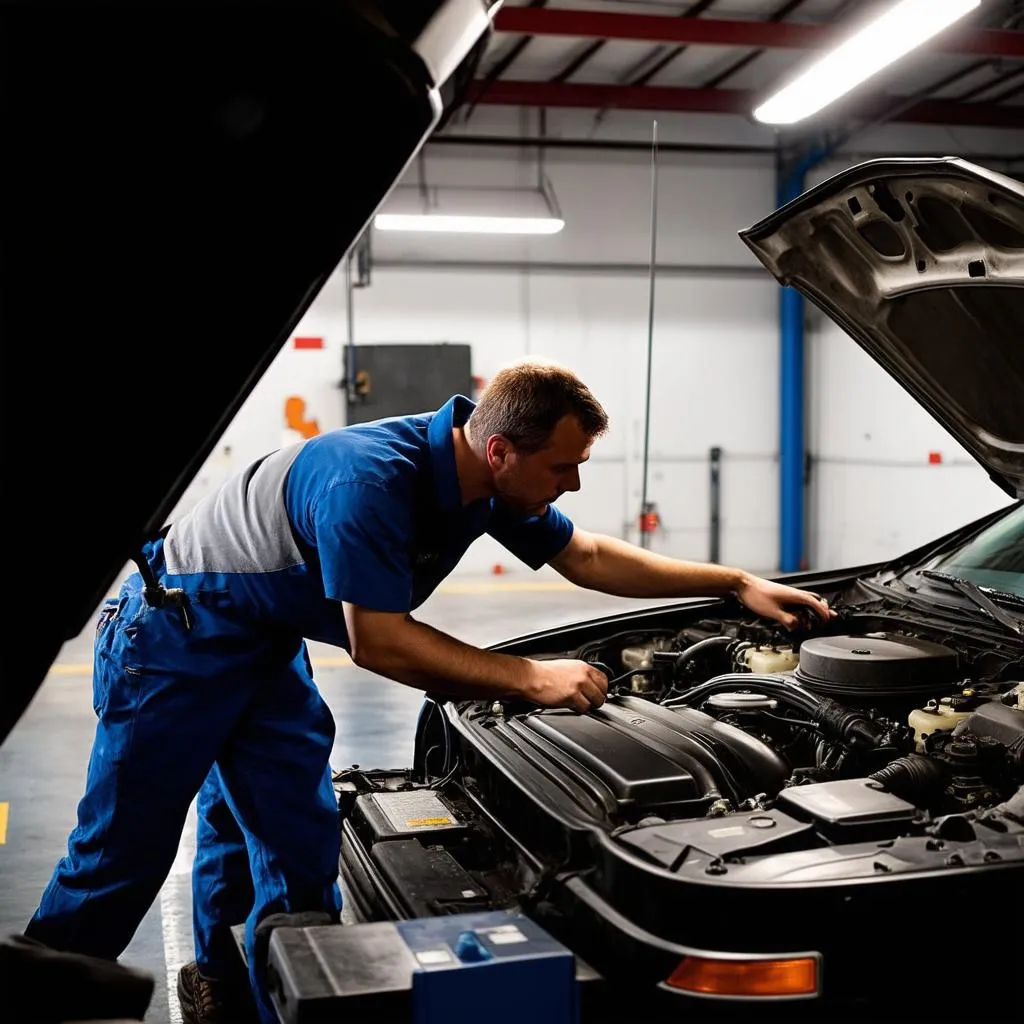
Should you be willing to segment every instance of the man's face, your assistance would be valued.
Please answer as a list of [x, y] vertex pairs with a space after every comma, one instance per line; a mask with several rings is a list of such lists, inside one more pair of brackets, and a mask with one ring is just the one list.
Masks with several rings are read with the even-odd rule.
[[530, 453], [519, 452], [505, 439], [497, 436], [489, 440], [488, 453], [495, 489], [502, 500], [515, 509], [527, 515], [543, 515], [548, 505], [567, 491], [578, 491], [580, 487], [579, 466], [589, 459], [592, 439], [584, 433], [575, 417], [566, 414], [556, 425], [546, 446], [538, 451]]

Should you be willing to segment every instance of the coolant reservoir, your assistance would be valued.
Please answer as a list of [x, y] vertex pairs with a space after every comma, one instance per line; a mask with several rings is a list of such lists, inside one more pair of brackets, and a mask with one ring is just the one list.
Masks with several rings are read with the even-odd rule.
[[626, 670], [649, 669], [653, 665], [655, 652], [661, 652], [669, 649], [670, 639], [660, 637], [646, 643], [622, 648], [620, 655], [623, 666]]
[[973, 712], [955, 710], [949, 698], [944, 698], [939, 702], [930, 702], [925, 708], [912, 710], [908, 717], [908, 725], [914, 730], [916, 746], [919, 753], [924, 753], [924, 738], [937, 731], [951, 731], [960, 721], [969, 717]]
[[738, 656], [738, 660], [754, 673], [776, 673], [787, 672], [795, 670], [799, 663], [798, 653], [790, 646], [771, 647], [758, 645], [742, 651]]

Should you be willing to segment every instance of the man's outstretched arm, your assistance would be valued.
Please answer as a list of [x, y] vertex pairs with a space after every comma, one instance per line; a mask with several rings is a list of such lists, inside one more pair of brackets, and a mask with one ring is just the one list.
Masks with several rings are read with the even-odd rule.
[[825, 621], [835, 615], [821, 597], [812, 593], [765, 579], [736, 568], [711, 564], [684, 561], [651, 552], [616, 538], [575, 528], [571, 540], [551, 562], [552, 566], [567, 579], [581, 587], [623, 597], [647, 598], [652, 597], [681, 598], [695, 596], [722, 597], [733, 594], [751, 611], [779, 622], [788, 628], [794, 628], [800, 621], [792, 609], [806, 607]]

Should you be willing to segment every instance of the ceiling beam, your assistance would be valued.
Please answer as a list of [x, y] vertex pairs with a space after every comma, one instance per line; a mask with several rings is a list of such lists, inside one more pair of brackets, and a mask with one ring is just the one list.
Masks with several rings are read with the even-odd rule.
[[[1024, 75], [1024, 65], [998, 75], [990, 80], [967, 91], [954, 98], [962, 102], [972, 100], [987, 93], [993, 92], [993, 96], [987, 99], [994, 99], [997, 94], [1001, 95], [1001, 87], [1006, 83], [1017, 79]], [[998, 93], [993, 91], [998, 89]]]
[[[848, 32], [833, 25], [713, 19], [566, 9], [503, 7], [497, 13], [493, 24], [497, 31], [538, 36], [564, 36], [582, 39], [614, 39], [688, 45], [738, 46], [765, 49], [821, 49], [834, 44]], [[971, 29], [944, 33], [928, 45], [935, 52], [996, 57], [1024, 58], [1024, 31], [992, 29]]]
[[[470, 101], [485, 104], [559, 108], [624, 109], [675, 112], [698, 112], [749, 116], [762, 94], [746, 90], [714, 89], [499, 80], [492, 83], [476, 98], [482, 84], [470, 92]], [[923, 100], [900, 112], [895, 120], [922, 123], [1024, 128], [1024, 107], [959, 102], [947, 100]], [[855, 117], [870, 117], [882, 110], [894, 97], [885, 97], [873, 104], [863, 104], [856, 109]]]
[[[732, 63], [701, 84], [705, 88], [717, 87], [761, 56], [766, 51], [758, 49], [749, 52]], [[766, 20], [770, 22], [779, 22], [784, 20], [788, 15], [802, 6], [805, 0], [789, 0], [785, 4], [771, 13]]]
[[[664, 48], [659, 47], [645, 57], [624, 76], [623, 82], [634, 85], [642, 85], [647, 83], [660, 71], [687, 50], [685, 44], [667, 48], [667, 52], [662, 52]], [[693, 18], [701, 15], [712, 6], [715, 0], [699, 0], [679, 16]], [[650, 64], [651, 59], [654, 63]]]

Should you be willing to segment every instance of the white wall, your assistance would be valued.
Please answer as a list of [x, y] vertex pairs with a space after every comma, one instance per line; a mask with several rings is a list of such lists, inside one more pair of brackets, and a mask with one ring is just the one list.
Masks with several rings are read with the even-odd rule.
[[[471, 343], [474, 374], [487, 379], [500, 364], [527, 353], [555, 358], [580, 372], [609, 411], [612, 425], [584, 472], [582, 493], [563, 497], [563, 508], [582, 526], [632, 538], [641, 496], [651, 180], [648, 156], [551, 150], [545, 163], [568, 226], [560, 235], [528, 239], [373, 235], [373, 283], [353, 296], [355, 343]], [[737, 232], [774, 209], [774, 168], [767, 158], [663, 154], [659, 161], [658, 264], [656, 288], [649, 495], [658, 505], [664, 527], [652, 546], [682, 557], [705, 559], [709, 550], [709, 447], [723, 447], [721, 560], [762, 572], [777, 567], [778, 287], [737, 239]], [[808, 514], [811, 567], [857, 564], [896, 554], [1008, 500], [958, 446], [845, 336], [810, 313], [808, 336], [808, 444], [817, 461]], [[233, 469], [283, 442], [283, 399], [300, 394], [323, 430], [342, 425], [344, 401], [339, 387], [347, 329], [345, 284], [340, 270], [329, 282], [294, 333], [325, 337], [324, 350], [284, 350], [228, 431], [182, 504], [189, 504]], [[530, 151], [434, 147], [424, 162], [427, 183], [526, 185], [536, 179], [536, 154]], [[482, 571], [509, 558], [485, 539], [464, 560], [461, 570]], [[866, 141], [909, 147], [914, 141], [903, 126], [887, 126]], [[634, 265], [632, 272], [537, 269], [559, 263]], [[936, 153], [954, 151], [941, 128], [930, 134]], [[633, 138], [649, 134], [650, 120], [632, 122]], [[943, 452], [942, 465], [927, 465], [931, 450]], [[504, 269], [479, 269], [478, 261], [505, 264]], [[449, 270], [425, 265], [437, 261], [457, 261]], [[406, 179], [414, 183], [424, 167], [414, 166]]]
[[[913, 548], [1012, 501], [991, 480], [970, 454], [840, 329], [815, 310], [810, 313], [806, 340], [808, 361], [808, 431], [814, 459], [808, 505], [809, 551], [812, 563], [821, 566], [856, 565], [883, 559]], [[928, 458], [934, 451], [942, 461], [932, 464]]]

